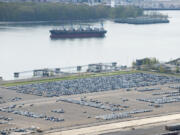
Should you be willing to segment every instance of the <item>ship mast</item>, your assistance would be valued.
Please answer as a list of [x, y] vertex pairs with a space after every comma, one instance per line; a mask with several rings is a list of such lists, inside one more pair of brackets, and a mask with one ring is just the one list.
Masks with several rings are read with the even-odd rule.
[[66, 30], [64, 26], [65, 25], [62, 26], [64, 31]]
[[101, 28], [103, 31], [104, 27], [103, 22], [101, 22]]
[[71, 22], [71, 30], [74, 30], [73, 25]]

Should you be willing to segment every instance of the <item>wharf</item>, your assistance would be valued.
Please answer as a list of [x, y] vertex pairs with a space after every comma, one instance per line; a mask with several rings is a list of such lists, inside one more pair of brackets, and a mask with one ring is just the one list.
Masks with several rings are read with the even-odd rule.
[[165, 23], [169, 23], [169, 20], [166, 18], [161, 18], [157, 17], [159, 18], [144, 17], [139, 17], [135, 18], [131, 18], [117, 19], [115, 21], [116, 23], [120, 23], [135, 24], [150, 24]]

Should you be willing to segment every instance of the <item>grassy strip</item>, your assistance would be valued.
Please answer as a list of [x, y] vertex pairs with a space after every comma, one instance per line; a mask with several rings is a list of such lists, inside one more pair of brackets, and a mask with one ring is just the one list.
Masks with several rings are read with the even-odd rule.
[[96, 77], [105, 76], [111, 76], [115, 75], [128, 74], [139, 72], [140, 71], [131, 70], [133, 71], [121, 71], [105, 73], [101, 73], [89, 74], [82, 74], [69, 76], [57, 78], [53, 78], [41, 79], [41, 78], [38, 80], [34, 80], [22, 81], [12, 82], [8, 82], [1, 85], [7, 87], [10, 86], [23, 85], [27, 84], [40, 83], [53, 82], [57, 81], [70, 80], [84, 78]]
[[169, 76], [180, 77], [180, 74], [175, 74], [165, 73], [161, 73], [149, 71], [133, 70], [129, 71], [124, 71], [108, 72], [102, 73], [86, 74], [79, 74], [78, 76], [78, 74], [70, 76], [63, 77], [53, 78], [48, 78], [44, 79], [40, 78], [39, 80], [33, 80], [14, 82], [8, 82], [1, 85], [6, 87], [11, 86], [22, 85], [29, 84], [40, 83], [53, 82], [57, 81], [70, 80], [76, 79], [87, 78], [96, 77], [105, 76], [109, 76], [120, 75], [125, 74], [140, 73], [144, 73], [153, 74], [165, 76]]

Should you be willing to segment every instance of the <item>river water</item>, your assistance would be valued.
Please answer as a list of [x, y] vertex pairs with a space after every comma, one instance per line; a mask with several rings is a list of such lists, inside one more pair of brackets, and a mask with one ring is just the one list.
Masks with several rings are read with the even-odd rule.
[[[139, 25], [120, 24], [109, 21], [104, 21], [104, 28], [108, 31], [105, 38], [72, 39], [58, 40], [52, 40], [48, 37], [50, 36], [49, 30], [53, 28], [57, 28], [57, 25], [30, 25], [0, 25], [0, 76], [3, 76], [4, 79], [13, 79], [13, 72], [18, 72], [41, 68], [48, 68], [63, 67], [81, 65], [85, 65], [90, 63], [105, 62], [113, 62], [115, 61], [122, 65], [126, 65], [130, 66], [133, 61], [140, 58], [149, 57], [155, 57], [162, 61], [166, 61], [180, 57], [180, 11], [163, 11], [161, 12], [170, 16], [170, 24]], [[92, 25], [98, 26], [100, 23], [93, 23]]]

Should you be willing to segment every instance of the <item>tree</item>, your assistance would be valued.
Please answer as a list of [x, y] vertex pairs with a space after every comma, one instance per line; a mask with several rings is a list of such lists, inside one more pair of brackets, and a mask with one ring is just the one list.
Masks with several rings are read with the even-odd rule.
[[113, 8], [106, 6], [102, 5], [94, 6], [90, 6], [83, 4], [73, 4], [53, 3], [42, 3], [24, 2], [18, 3], [12, 2], [6, 3], [0, 2], [0, 21], [41, 21], [68, 20], [83, 20], [94, 19], [115, 18], [122, 18], [131, 17], [142, 16], [143, 14], [143, 10], [139, 8], [131, 6], [123, 7], [125, 6], [119, 6], [115, 8]]
[[180, 69], [177, 65], [176, 68], [176, 73], [180, 73]]
[[166, 70], [165, 69], [162, 65], [160, 65], [159, 70], [160, 73], [165, 73]]

